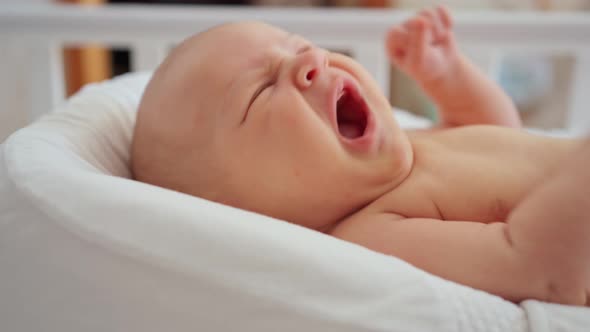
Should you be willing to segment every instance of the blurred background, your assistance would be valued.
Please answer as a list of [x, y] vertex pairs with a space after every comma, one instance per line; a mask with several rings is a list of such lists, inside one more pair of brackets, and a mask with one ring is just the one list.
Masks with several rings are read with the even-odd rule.
[[[574, 62], [572, 57], [567, 54], [560, 54], [548, 56], [535, 56], [523, 54], [508, 54], [501, 59], [495, 80], [505, 89], [515, 102], [527, 126], [542, 128], [555, 128], [564, 124], [569, 90], [569, 84]], [[205, 0], [22, 0], [18, 3], [41, 4], [55, 2], [92, 6], [101, 6], [111, 4], [144, 4], [153, 6], [178, 4], [191, 5], [287, 6], [356, 7], [393, 8], [414, 10], [437, 4], [444, 4], [452, 10], [483, 10], [490, 9], [506, 11], [590, 11], [590, 0], [451, 0], [445, 1], [411, 0], [223, 0], [219, 1]], [[64, 67], [67, 84], [67, 95], [71, 95], [88, 83], [104, 80], [130, 71], [130, 52], [126, 49], [110, 49], [95, 44], [64, 48]], [[393, 105], [435, 119], [436, 109], [409, 79], [392, 68], [391, 89], [391, 101]], [[0, 142], [11, 132], [22, 125], [19, 115], [10, 115], [4, 110], [0, 116]], [[17, 0], [0, 0], [0, 4], [6, 4]], [[8, 52], [0, 57], [11, 56]]]

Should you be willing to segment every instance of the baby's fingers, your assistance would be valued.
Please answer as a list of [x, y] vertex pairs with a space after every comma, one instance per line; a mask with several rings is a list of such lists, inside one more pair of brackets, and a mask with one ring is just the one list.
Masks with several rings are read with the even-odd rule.
[[391, 61], [398, 65], [402, 62], [406, 55], [408, 47], [408, 31], [404, 28], [400, 26], [395, 26], [389, 30], [386, 41], [386, 45], [387, 53]]
[[431, 32], [433, 37], [433, 41], [436, 43], [443, 39], [446, 34], [446, 29], [442, 21], [442, 19], [439, 15], [438, 11], [433, 9], [426, 9], [419, 11], [418, 16], [422, 18], [429, 23], [428, 26], [432, 31]]
[[409, 39], [407, 56], [410, 66], [415, 67], [420, 66], [424, 60], [425, 55], [428, 47], [432, 41], [432, 34], [430, 30], [430, 23], [426, 20], [420, 17], [412, 19], [408, 24], [409, 28]]
[[451, 15], [449, 11], [445, 6], [439, 5], [436, 9], [438, 15], [445, 29], [452, 29], [453, 25], [453, 21]]

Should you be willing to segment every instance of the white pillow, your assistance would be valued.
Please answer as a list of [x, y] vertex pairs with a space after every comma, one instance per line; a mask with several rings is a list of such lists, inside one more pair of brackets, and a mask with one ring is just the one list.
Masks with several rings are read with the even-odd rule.
[[[150, 73], [140, 73], [126, 76], [86, 88], [57, 111], [11, 136], [0, 148], [0, 326], [7, 331], [389, 331], [525, 331], [529, 324], [524, 309], [497, 297], [434, 277], [400, 260], [288, 223], [131, 180], [128, 171], [129, 148], [137, 105]], [[531, 303], [537, 315], [545, 310], [543, 305]]]

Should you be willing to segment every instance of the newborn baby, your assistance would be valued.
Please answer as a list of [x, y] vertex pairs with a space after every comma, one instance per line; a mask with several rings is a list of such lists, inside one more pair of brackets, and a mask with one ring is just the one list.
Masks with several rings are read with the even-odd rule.
[[156, 71], [141, 100], [132, 145], [132, 172], [137, 180], [278, 218], [405, 260], [430, 273], [516, 301], [531, 298], [561, 303], [584, 305], [589, 303], [590, 269], [590, 145], [577, 141], [534, 136], [516, 128], [521, 124], [511, 100], [459, 52], [453, 37], [451, 17], [443, 7], [424, 11], [388, 32], [386, 44], [390, 59], [420, 85], [438, 106], [441, 123], [430, 130], [404, 131], [399, 128], [387, 99], [367, 72], [351, 58], [321, 49], [301, 37], [261, 23], [247, 22], [222, 25], [189, 38], [176, 48]]

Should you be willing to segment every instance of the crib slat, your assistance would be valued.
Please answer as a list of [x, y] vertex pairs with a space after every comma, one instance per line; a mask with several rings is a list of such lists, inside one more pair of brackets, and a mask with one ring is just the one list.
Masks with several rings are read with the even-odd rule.
[[31, 46], [31, 60], [30, 64], [31, 82], [31, 95], [29, 115], [30, 122], [42, 115], [50, 112], [56, 108], [65, 98], [65, 85], [63, 61], [63, 52], [61, 46], [55, 42], [38, 40], [35, 44]]
[[581, 52], [577, 54], [575, 63], [573, 67], [571, 84], [570, 89], [570, 102], [566, 127], [576, 134], [584, 134], [588, 135], [590, 132], [590, 76], [590, 49], [585, 52]]
[[165, 43], [151, 42], [134, 43], [131, 50], [131, 66], [133, 71], [139, 71], [154, 70], [163, 60], [166, 56], [169, 51]]
[[[63, 75], [60, 54], [55, 50], [43, 50], [50, 40], [73, 44], [99, 43], [115, 47], [133, 45], [133, 70], [150, 70], [156, 67], [168, 52], [165, 41], [174, 41], [223, 22], [256, 19], [261, 19], [285, 27], [289, 31], [332, 44], [338, 49], [354, 48], [354, 55], [376, 78], [385, 93], [389, 94], [389, 76], [388, 63], [382, 48], [383, 34], [388, 27], [405, 19], [411, 13], [392, 10], [358, 10], [298, 9], [278, 10], [274, 8], [194, 7], [164, 6], [156, 8], [149, 6], [126, 7], [112, 6], [101, 6], [91, 10], [74, 6], [30, 6], [14, 4], [0, 6], [0, 37], [12, 38], [38, 47], [27, 59], [34, 58], [30, 65], [31, 73], [25, 78], [30, 79], [33, 98], [27, 98], [27, 108], [20, 110], [34, 118], [50, 109], [63, 98]], [[456, 33], [461, 45], [481, 49], [478, 55], [471, 57], [493, 77], [498, 58], [483, 50], [500, 50], [507, 53], [524, 51], [539, 54], [555, 54], [587, 52], [590, 44], [590, 21], [586, 14], [564, 13], [489, 12], [475, 13], [470, 11], [456, 14]], [[567, 124], [568, 128], [590, 128], [590, 113], [585, 109], [590, 103], [590, 95], [583, 90], [589, 86], [590, 68], [588, 55], [584, 55], [577, 64], [571, 87], [570, 113]], [[356, 43], [377, 43], [381, 46], [359, 44]], [[6, 80], [10, 83], [11, 77], [7, 75]]]

